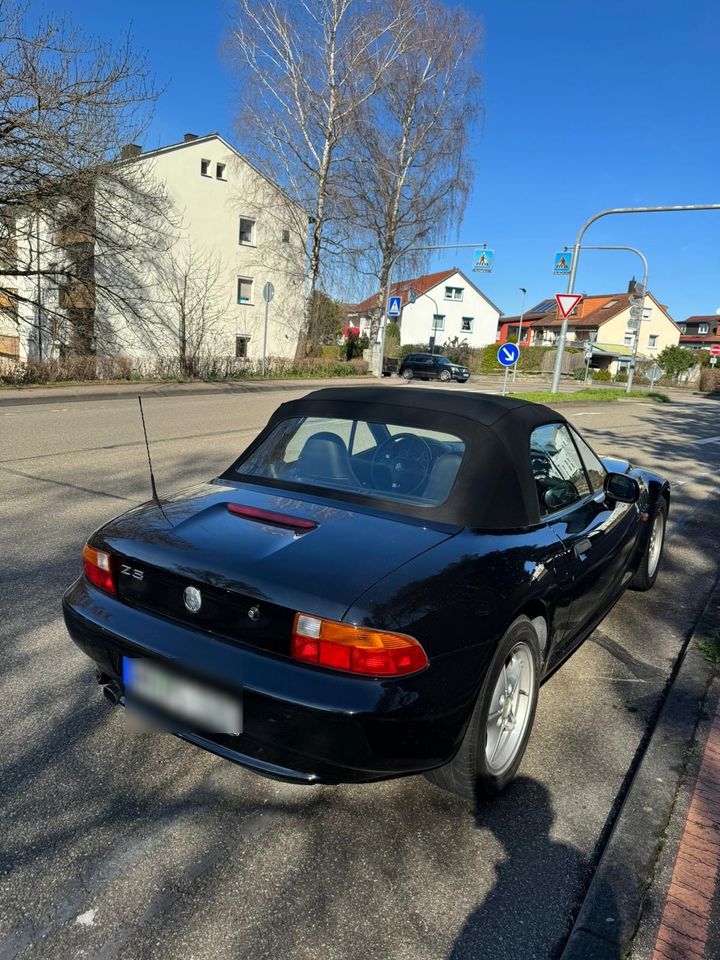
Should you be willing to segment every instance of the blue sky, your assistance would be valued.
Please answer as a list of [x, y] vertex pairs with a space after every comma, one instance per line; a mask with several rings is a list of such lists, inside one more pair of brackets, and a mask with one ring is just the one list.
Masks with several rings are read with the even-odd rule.
[[[464, 0], [484, 20], [485, 34], [479, 65], [484, 78], [484, 118], [472, 143], [477, 181], [457, 241], [486, 242], [496, 250], [493, 274], [478, 275], [482, 289], [506, 313], [516, 313], [520, 302], [519, 286], [528, 288], [527, 306], [564, 289], [564, 280], [552, 275], [553, 252], [572, 241], [583, 220], [605, 207], [720, 201], [720, 3], [708, 0]], [[179, 140], [184, 132], [219, 131], [233, 140], [233, 80], [218, 55], [231, 15], [232, 3], [130, 0], [112, 6], [86, 0], [56, 0], [52, 8], [106, 39], [121, 35], [131, 26], [136, 45], [145, 49], [159, 84], [167, 86], [145, 145], [149, 147]], [[586, 242], [628, 244], [644, 250], [650, 262], [650, 287], [677, 320], [693, 313], [714, 313], [720, 306], [720, 212], [612, 217], [590, 228]], [[632, 254], [588, 252], [581, 259], [576, 289], [590, 293], [619, 292], [640, 266]], [[457, 265], [469, 271], [471, 251], [456, 251], [436, 258], [432, 268]], [[49, 8], [35, 2], [35, 12]]]

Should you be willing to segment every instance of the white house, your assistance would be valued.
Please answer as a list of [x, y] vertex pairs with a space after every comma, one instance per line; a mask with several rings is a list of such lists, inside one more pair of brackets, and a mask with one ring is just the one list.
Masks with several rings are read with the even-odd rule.
[[[216, 356], [256, 359], [262, 356], [265, 321], [264, 285], [269, 282], [275, 289], [268, 311], [267, 356], [293, 357], [304, 310], [304, 282], [308, 215], [216, 132], [205, 136], [186, 134], [181, 142], [145, 152], [135, 144], [124, 148], [120, 162], [142, 165], [141, 177], [165, 192], [169, 214], [157, 231], [158, 242], [152, 252], [143, 247], [142, 263], [130, 268], [128, 255], [113, 259], [112, 245], [97, 238], [104, 236], [102, 217], [119, 220], [117, 203], [111, 213], [99, 179], [96, 184], [92, 215], [97, 229], [88, 231], [48, 215], [36, 228], [42, 232], [37, 278], [19, 281], [20, 295], [33, 302], [19, 303], [19, 356], [49, 357], [74, 348], [63, 329], [63, 316], [72, 321], [71, 311], [82, 312], [90, 348], [102, 353], [139, 357], [176, 356], [181, 323], [191, 337], [200, 323], [208, 326], [203, 349]], [[91, 251], [82, 258], [87, 271], [80, 286], [73, 277], [73, 252], [84, 245]], [[22, 234], [31, 236], [27, 251], [18, 250], [18, 259], [37, 267], [31, 231], [19, 229], [17, 246], [22, 246]], [[142, 211], [128, 217], [127, 236], [140, 235]], [[177, 289], [184, 289], [185, 303], [178, 303]], [[127, 296], [123, 296], [124, 270], [127, 274]]]
[[[440, 345], [456, 338], [464, 340], [472, 347], [480, 347], [495, 342], [501, 312], [461, 270], [453, 268], [392, 284], [391, 296], [401, 296], [402, 308], [399, 320], [401, 344], [428, 344], [434, 336], [435, 344]], [[348, 311], [348, 320], [359, 327], [361, 335], [370, 331], [371, 320], [378, 310], [378, 294], [375, 294]]]

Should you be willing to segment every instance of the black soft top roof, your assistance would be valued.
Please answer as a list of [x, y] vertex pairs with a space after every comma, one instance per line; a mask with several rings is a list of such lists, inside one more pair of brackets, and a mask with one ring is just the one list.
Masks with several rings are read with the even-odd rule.
[[539, 506], [530, 457], [530, 436], [535, 427], [548, 423], [565, 423], [564, 417], [548, 407], [516, 399], [463, 391], [435, 390], [406, 386], [326, 387], [299, 399], [282, 404], [273, 415], [263, 431], [224, 476], [236, 479], [242, 463], [281, 421], [298, 416], [363, 419], [367, 421], [419, 427], [454, 434], [464, 441], [466, 449], [460, 469], [449, 497], [442, 505], [431, 507], [336, 491], [331, 496], [411, 516], [480, 529], [506, 529], [528, 527], [540, 522]]

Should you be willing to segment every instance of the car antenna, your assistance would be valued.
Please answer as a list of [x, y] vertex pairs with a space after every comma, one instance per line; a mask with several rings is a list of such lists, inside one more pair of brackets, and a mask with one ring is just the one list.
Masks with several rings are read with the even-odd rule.
[[138, 395], [138, 399], [144, 436], [146, 447], [148, 461], [150, 477], [152, 496], [153, 500], [159, 508], [165, 520], [169, 523], [168, 519], [164, 511], [158, 495], [154, 476], [150, 452], [143, 407], [141, 396]]

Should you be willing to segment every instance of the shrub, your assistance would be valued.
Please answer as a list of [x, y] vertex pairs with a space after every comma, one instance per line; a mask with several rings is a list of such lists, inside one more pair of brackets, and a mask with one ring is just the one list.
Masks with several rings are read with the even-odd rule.
[[406, 344], [399, 347], [397, 351], [397, 355], [400, 359], [404, 359], [407, 356], [413, 353], [426, 353], [430, 351], [429, 344]]
[[612, 379], [611, 375], [609, 370], [592, 370], [591, 372], [593, 381], [611, 381]]
[[704, 367], [701, 372], [700, 385], [700, 390], [704, 392], [715, 393], [720, 393], [720, 369], [709, 367]]
[[613, 381], [620, 383], [627, 383], [628, 375], [626, 371], [621, 371], [616, 374]]
[[585, 379], [585, 366], [581, 367], [577, 367], [572, 371], [572, 375], [574, 380], [580, 381]]

